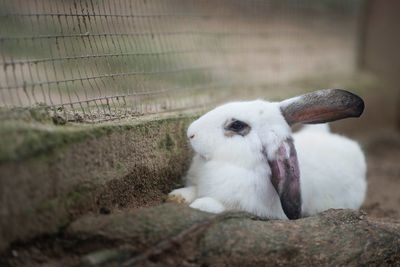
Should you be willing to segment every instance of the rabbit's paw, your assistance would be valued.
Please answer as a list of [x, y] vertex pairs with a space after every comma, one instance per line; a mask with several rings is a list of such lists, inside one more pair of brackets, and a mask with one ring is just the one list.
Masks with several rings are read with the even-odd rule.
[[210, 197], [202, 197], [204, 198], [199, 198], [194, 201], [190, 206], [192, 208], [211, 213], [215, 213], [215, 214], [224, 212], [225, 211], [225, 207], [218, 201]]
[[189, 186], [191, 187], [186, 187], [178, 189], [176, 189], [169, 193], [166, 201], [169, 202], [183, 204], [188, 204], [192, 202], [195, 198], [195, 187], [193, 186]]

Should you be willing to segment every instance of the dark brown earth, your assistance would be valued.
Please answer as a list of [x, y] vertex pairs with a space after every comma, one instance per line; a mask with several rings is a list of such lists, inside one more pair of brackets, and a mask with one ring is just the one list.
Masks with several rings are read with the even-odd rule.
[[400, 134], [390, 133], [384, 133], [378, 138], [372, 139], [366, 146], [367, 151], [368, 177], [368, 194], [363, 208], [369, 215], [380, 218], [390, 218], [400, 220]]
[[330, 210], [315, 216], [293, 221], [264, 221], [246, 214], [238, 213], [229, 213], [216, 216], [191, 209], [187, 207], [174, 204], [165, 204], [132, 212], [127, 210], [109, 215], [86, 215], [77, 220], [58, 236], [34, 240], [27, 244], [19, 244], [2, 259], [3, 266], [224, 266], [292, 266], [296, 265], [331, 266], [341, 265], [352, 266], [369, 265], [367, 266], [400, 265], [400, 222], [392, 223], [368, 217], [362, 212], [343, 210]]

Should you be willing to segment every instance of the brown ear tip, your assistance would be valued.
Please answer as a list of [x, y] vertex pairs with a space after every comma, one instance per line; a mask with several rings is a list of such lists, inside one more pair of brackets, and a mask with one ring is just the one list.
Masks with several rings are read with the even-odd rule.
[[362, 98], [357, 96], [358, 97], [357, 102], [355, 106], [356, 113], [356, 117], [360, 117], [364, 111], [365, 108], [365, 104]]
[[320, 123], [329, 122], [352, 117], [360, 117], [364, 111], [365, 105], [363, 99], [359, 96], [346, 90], [340, 89], [323, 89], [283, 101], [281, 105], [281, 110], [282, 114], [289, 125], [292, 125], [296, 123]]
[[362, 114], [365, 108], [365, 104], [363, 99], [359, 96], [349, 91], [341, 89], [334, 89], [334, 90], [343, 95], [346, 95], [347, 101], [348, 101], [347, 106], [351, 108], [349, 109], [353, 112], [352, 113], [351, 115], [355, 117], [360, 117]]

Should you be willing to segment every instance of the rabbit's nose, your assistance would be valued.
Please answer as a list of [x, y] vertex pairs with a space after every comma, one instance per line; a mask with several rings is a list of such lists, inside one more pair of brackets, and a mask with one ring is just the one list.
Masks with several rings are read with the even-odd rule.
[[193, 139], [195, 136], [195, 134], [193, 134], [189, 136], [189, 139]]

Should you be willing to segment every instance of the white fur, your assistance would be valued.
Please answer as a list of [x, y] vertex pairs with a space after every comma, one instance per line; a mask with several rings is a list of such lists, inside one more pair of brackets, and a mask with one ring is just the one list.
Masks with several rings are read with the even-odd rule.
[[222, 203], [221, 203], [217, 200], [215, 198], [207, 197], [203, 197], [197, 199], [190, 204], [190, 207], [196, 209], [211, 213], [220, 213], [226, 210], [225, 209], [225, 208]]
[[[302, 216], [308, 216], [332, 208], [342, 208], [359, 209], [364, 199], [366, 191], [366, 165], [363, 153], [357, 143], [345, 137], [330, 133], [328, 126], [309, 126], [294, 135], [281, 113], [279, 104], [256, 100], [256, 101], [228, 103], [209, 112], [192, 123], [188, 129], [188, 137], [195, 135], [190, 140], [193, 148], [196, 153], [186, 177], [186, 183], [190, 188], [174, 190], [171, 194], [180, 194], [194, 208], [214, 213], [218, 213], [227, 210], [235, 210], [246, 211], [262, 217], [278, 219], [288, 219], [282, 209], [279, 197], [270, 180], [271, 171], [262, 153], [264, 146], [269, 155], [274, 155], [280, 144], [292, 135], [298, 155], [302, 201]], [[225, 136], [223, 126], [225, 122], [232, 118], [247, 122], [251, 127], [251, 131], [244, 137], [237, 135], [231, 137]]]

